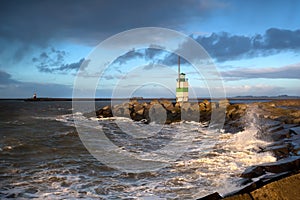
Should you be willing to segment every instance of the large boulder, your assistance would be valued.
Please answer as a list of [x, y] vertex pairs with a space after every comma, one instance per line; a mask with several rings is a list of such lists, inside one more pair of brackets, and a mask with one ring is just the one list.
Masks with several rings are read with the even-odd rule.
[[101, 109], [97, 111], [96, 110], [96, 114], [99, 118], [100, 117], [104, 118], [111, 117], [113, 116], [111, 106], [106, 106]]

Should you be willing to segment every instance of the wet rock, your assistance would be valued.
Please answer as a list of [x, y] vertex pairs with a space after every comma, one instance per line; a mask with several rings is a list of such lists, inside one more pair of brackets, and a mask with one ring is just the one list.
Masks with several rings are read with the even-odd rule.
[[269, 163], [261, 165], [259, 166], [262, 166], [266, 172], [276, 173], [280, 173], [283, 172], [299, 170], [300, 164], [300, 156], [290, 156], [292, 157], [285, 158], [278, 161], [274, 163]]
[[278, 131], [283, 130], [283, 128], [282, 124], [278, 124], [280, 125], [274, 126], [268, 129], [269, 134], [270, 133], [273, 133]]
[[289, 129], [290, 133], [293, 134], [300, 135], [300, 126], [296, 127], [294, 127]]
[[17, 198], [18, 196], [18, 194], [12, 193], [10, 194], [9, 194], [5, 197], [8, 198]]
[[272, 152], [277, 159], [285, 158], [289, 156], [289, 145], [285, 144], [277, 146], [270, 146], [266, 148], [263, 150], [264, 152], [268, 151], [272, 151]]
[[260, 177], [259, 178], [263, 185], [267, 184], [274, 181], [280, 180], [282, 178], [286, 177], [292, 173], [290, 172], [281, 172], [283, 173], [273, 174], [266, 174]]
[[240, 194], [233, 196], [224, 198], [224, 200], [252, 200], [251, 196], [249, 194], [245, 193], [246, 194]]
[[244, 115], [245, 116], [247, 108], [247, 105], [243, 104], [231, 104], [233, 105], [228, 105], [226, 111], [226, 121], [230, 122], [234, 122], [241, 119]]
[[[205, 101], [199, 103], [199, 107], [200, 111], [206, 111], [206, 112], [211, 110], [212, 108], [212, 103], [207, 100], [203, 100]], [[213, 107], [216, 108], [216, 107], [215, 103]]]
[[227, 99], [223, 99], [218, 101], [219, 107], [224, 108], [228, 107], [230, 104], [229, 100]]
[[220, 194], [218, 192], [214, 192], [216, 193], [213, 193], [204, 197], [197, 199], [198, 200], [218, 200], [222, 199], [222, 195], [221, 197]]
[[290, 156], [292, 157], [285, 158], [280, 160], [276, 162], [263, 164], [255, 166], [250, 167], [245, 170], [241, 175], [241, 177], [246, 178], [253, 178], [258, 177], [266, 173], [267, 172], [276, 173], [280, 173], [284, 172], [293, 171], [299, 170], [300, 164], [300, 156]]
[[171, 111], [172, 112], [174, 108], [173, 103], [167, 100], [161, 100], [160, 103], [167, 111]]
[[224, 199], [228, 200], [241, 199], [254, 199], [263, 200], [276, 199], [280, 200], [285, 199], [297, 199], [300, 195], [300, 191], [298, 186], [300, 183], [300, 173], [294, 174], [292, 175], [288, 172], [277, 174], [270, 174], [262, 176], [261, 179], [248, 185], [242, 189], [238, 191], [225, 195]]
[[106, 117], [111, 117], [113, 116], [111, 108], [111, 106], [106, 106], [101, 109], [97, 111], [96, 110], [96, 115], [99, 117], [108, 118]]
[[164, 124], [166, 122], [167, 116], [166, 110], [164, 108], [161, 104], [154, 104], [150, 107], [149, 114], [149, 121], [152, 122], [158, 123], [160, 124]]
[[130, 117], [130, 112], [129, 105], [128, 103], [124, 103], [124, 104], [114, 106], [112, 110], [113, 115], [117, 117]]
[[266, 200], [270, 200], [270, 199], [274, 200], [279, 199], [277, 200], [286, 199], [297, 199], [300, 195], [300, 191], [298, 186], [300, 185], [300, 174], [296, 174], [296, 175], [291, 176], [268, 184], [260, 188], [255, 190], [250, 193], [253, 198], [253, 199]]
[[241, 174], [241, 177], [246, 178], [252, 178], [260, 176], [264, 174], [265, 172], [263, 167], [261, 166], [252, 166], [248, 168]]
[[293, 135], [289, 138], [284, 140], [286, 143], [290, 144], [291, 148], [291, 153], [297, 156], [299, 156], [300, 154], [300, 135]]
[[277, 131], [272, 133], [271, 136], [271, 138], [275, 141], [281, 140], [285, 138], [289, 138], [291, 135], [289, 131], [290, 130], [284, 129]]

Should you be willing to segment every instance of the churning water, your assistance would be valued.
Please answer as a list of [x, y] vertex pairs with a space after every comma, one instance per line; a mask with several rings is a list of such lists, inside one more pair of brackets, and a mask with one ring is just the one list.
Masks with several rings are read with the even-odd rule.
[[[122, 150], [138, 154], [146, 151], [149, 159], [154, 151], [171, 143], [174, 136], [178, 133], [194, 133], [192, 140], [184, 152], [166, 152], [170, 154], [180, 154], [176, 160], [170, 161], [166, 166], [156, 170], [139, 172], [126, 172], [115, 169], [94, 158], [88, 151], [82, 143], [74, 125], [74, 117], [78, 119], [96, 121], [95, 117], [86, 119], [80, 112], [72, 116], [72, 102], [39, 102], [1, 101], [0, 106], [1, 111], [0, 118], [0, 199], [11, 197], [21, 198], [56, 199], [74, 198], [101, 199], [195, 199], [217, 191], [223, 195], [239, 188], [241, 180], [239, 176], [246, 167], [256, 164], [275, 161], [274, 157], [269, 153], [257, 153], [260, 147], [267, 145], [267, 143], [256, 138], [257, 131], [254, 126], [250, 126], [244, 131], [235, 134], [209, 131], [204, 124], [193, 122], [184, 122], [164, 125], [161, 131], [157, 132], [157, 124], [144, 124], [140, 122], [136, 122], [123, 118], [114, 118], [103, 120], [98, 120], [99, 126], [110, 141]], [[150, 134], [151, 138], [135, 138], [123, 131], [127, 126], [129, 131], [131, 127], [140, 127], [144, 135]], [[97, 107], [103, 106], [109, 102], [98, 102]], [[117, 125], [122, 123], [122, 129]]]

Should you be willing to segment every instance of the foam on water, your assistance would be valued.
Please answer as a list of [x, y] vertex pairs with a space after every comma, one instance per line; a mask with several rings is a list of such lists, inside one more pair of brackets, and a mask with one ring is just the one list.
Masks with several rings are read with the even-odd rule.
[[[236, 134], [217, 132], [206, 129], [207, 125], [194, 122], [179, 122], [164, 126], [159, 133], [154, 134], [161, 125], [153, 123], [134, 122], [126, 118], [112, 118], [106, 119], [86, 118], [80, 113], [46, 117], [36, 116], [33, 120], [53, 121], [74, 128], [74, 119], [86, 121], [97, 121], [99, 128], [105, 129], [114, 141], [120, 147], [120, 151], [130, 151], [138, 154], [145, 153], [148, 160], [154, 151], [172, 142], [172, 137], [178, 138], [177, 134], [187, 134], [191, 132], [196, 134], [187, 150], [175, 161], [170, 162], [167, 167], [152, 172], [134, 173], [128, 173], [116, 170], [102, 164], [91, 156], [84, 149], [77, 135], [68, 134], [69, 130], [61, 127], [53, 127], [53, 134], [44, 137], [45, 144], [49, 146], [49, 155], [53, 155], [50, 160], [45, 159], [34, 162], [27, 167], [17, 164], [7, 164], [7, 171], [1, 177], [13, 177], [21, 173], [21, 178], [14, 179], [13, 183], [5, 187], [0, 191], [0, 195], [19, 194], [24, 198], [53, 199], [73, 198], [104, 199], [120, 199], [124, 198], [141, 199], [195, 199], [216, 191], [222, 194], [226, 194], [239, 188], [240, 175], [247, 167], [261, 163], [272, 162], [276, 160], [270, 152], [258, 153], [261, 147], [269, 144], [256, 138], [257, 130], [254, 124], [253, 120], [245, 130]], [[144, 135], [149, 133], [153, 139], [129, 137], [118, 128], [116, 121], [120, 123], [125, 127], [140, 127]], [[7, 152], [13, 151], [15, 147], [0, 147]], [[29, 161], [34, 159], [30, 153]], [[153, 160], [158, 159], [153, 154]], [[46, 152], [42, 157], [48, 156]], [[74, 144], [74, 148], [69, 147]], [[22, 151], [19, 155], [23, 156]], [[167, 162], [165, 159], [160, 161]]]
[[[114, 191], [114, 195], [103, 196], [107, 198], [122, 197], [130, 197], [140, 199], [144, 199], [157, 197], [162, 199], [166, 198], [170, 199], [179, 198], [191, 199], [200, 197], [216, 191], [222, 194], [228, 193], [239, 188], [240, 174], [249, 166], [263, 163], [276, 161], [275, 157], [270, 152], [258, 153], [259, 149], [269, 144], [268, 142], [260, 140], [256, 138], [257, 130], [254, 126], [249, 126], [246, 130], [235, 134], [227, 133], [213, 133], [205, 128], [206, 125], [194, 122], [182, 122], [169, 125], [164, 125], [163, 131], [168, 132], [187, 132], [191, 131], [198, 132], [198, 136], [194, 138], [192, 144], [179, 160], [173, 163], [169, 163], [169, 167], [159, 170], [156, 176], [146, 179], [138, 180], [137, 183], [120, 183], [124, 188], [119, 191]], [[97, 120], [101, 124], [110, 127], [113, 133], [115, 128], [109, 125], [116, 120], [130, 126], [133, 124], [142, 127], [144, 131], [146, 126], [150, 133], [152, 130], [156, 131], [157, 124], [144, 124], [140, 122], [134, 122], [126, 118], [116, 118], [102, 119], [90, 118], [90, 120]], [[67, 116], [66, 124], [70, 121], [69, 116]], [[114, 183], [113, 184], [107, 187], [113, 187]], [[77, 117], [82, 117], [79, 113]]]

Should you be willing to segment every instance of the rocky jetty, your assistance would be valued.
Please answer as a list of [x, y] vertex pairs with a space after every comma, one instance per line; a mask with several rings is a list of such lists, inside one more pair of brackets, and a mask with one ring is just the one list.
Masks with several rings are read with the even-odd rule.
[[155, 99], [148, 103], [146, 102], [140, 102], [137, 100], [132, 100], [128, 102], [123, 103], [112, 106], [106, 106], [97, 111], [96, 112], [97, 117], [102, 118], [113, 117], [125, 117], [130, 118], [135, 121], [139, 121], [143, 120], [146, 124], [147, 123], [155, 122], [168, 124], [181, 121], [184, 116], [184, 120], [191, 121], [205, 122], [209, 122], [211, 119], [212, 110], [223, 112], [225, 117], [226, 106], [229, 106], [231, 110], [230, 111], [230, 116], [237, 119], [240, 112], [245, 106], [240, 107], [235, 105], [236, 106], [230, 106], [229, 101], [225, 100], [213, 103], [207, 100], [199, 103], [195, 102], [174, 103], [167, 100], [162, 99], [158, 100]]
[[[217, 113], [216, 117], [218, 118], [218, 112], [223, 119], [225, 132], [234, 133], [243, 130], [251, 123], [256, 127], [258, 131], [257, 135], [260, 139], [270, 141], [271, 145], [259, 149], [258, 152], [272, 152], [277, 159], [275, 163], [267, 163], [255, 166], [251, 166], [240, 175], [242, 179], [240, 190], [226, 195], [223, 197], [216, 192], [200, 199], [203, 199], [263, 199], [298, 199], [300, 194], [300, 100], [278, 100], [274, 101], [245, 104], [231, 104], [226, 99], [218, 102], [212, 102], [205, 100], [199, 103], [174, 103], [163, 99], [161, 100], [153, 100], [148, 103], [135, 100], [121, 104], [110, 106], [105, 106], [96, 112], [97, 117], [103, 118], [108, 117], [127, 117], [133, 120], [148, 123], [152, 122], [169, 124], [173, 122], [181, 121], [184, 114], [184, 120], [204, 122], [210, 123], [213, 112]], [[251, 120], [249, 121], [249, 112]]]

